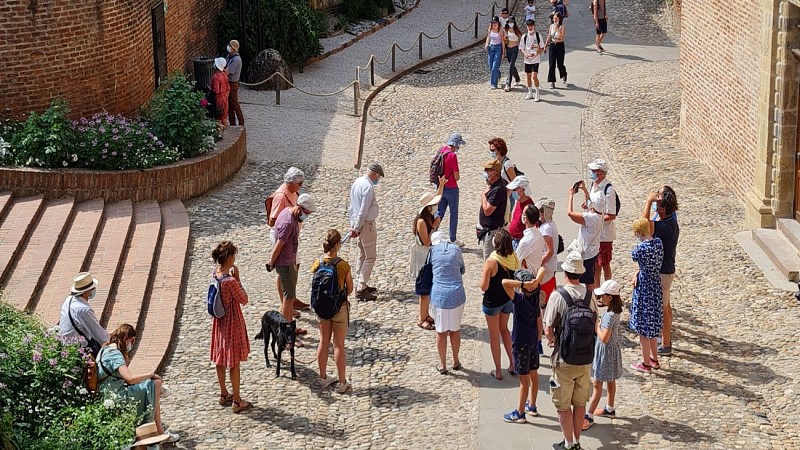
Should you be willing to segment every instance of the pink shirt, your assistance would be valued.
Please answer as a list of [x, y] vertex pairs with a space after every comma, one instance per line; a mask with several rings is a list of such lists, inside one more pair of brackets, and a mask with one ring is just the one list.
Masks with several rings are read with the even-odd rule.
[[457, 188], [458, 186], [457, 182], [453, 176], [453, 173], [459, 172], [458, 158], [455, 152], [451, 151], [449, 146], [445, 146], [439, 151], [444, 153], [443, 164], [444, 175], [448, 180], [444, 187]]
[[278, 188], [273, 198], [271, 211], [269, 217], [272, 219], [276, 219], [281, 211], [285, 208], [295, 206], [299, 195], [298, 193], [293, 193], [289, 192], [286, 183], [282, 183]]

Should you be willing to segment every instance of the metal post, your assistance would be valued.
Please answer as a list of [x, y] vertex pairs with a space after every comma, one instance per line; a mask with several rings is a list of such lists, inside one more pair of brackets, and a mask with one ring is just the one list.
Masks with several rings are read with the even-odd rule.
[[257, 51], [259, 52], [264, 49], [263, 40], [263, 29], [261, 7], [261, 1], [255, 1], [256, 7], [257, 28], [258, 38], [258, 47]]
[[509, 0], [506, 0], [505, 3], [505, 8], [508, 9], [509, 9]]
[[477, 13], [475, 14], [474, 27], [474, 38], [477, 39], [478, 39], [478, 34], [479, 18], [479, 14]]
[[280, 83], [276, 81], [275, 85], [276, 99], [276, 105], [281, 105], [281, 83]]
[[495, 7], [496, 4], [493, 2], [492, 7], [492, 11], [491, 15], [493, 19], [494, 18], [496, 14]]
[[452, 22], [450, 22], [449, 21], [447, 30], [448, 38], [448, 46], [451, 50], [453, 48], [452, 45]]
[[371, 56], [370, 61], [370, 80], [371, 86], [375, 86], [375, 72], [374, 63], [375, 59], [374, 56]]
[[418, 42], [419, 58], [421, 61], [423, 58], [423, 51], [422, 49], [423, 35], [424, 34], [420, 33], [418, 38]]
[[360, 88], [359, 86], [360, 84], [358, 80], [356, 80], [353, 86], [354, 86], [354, 114], [357, 118], [359, 115], [359, 110], [358, 106], [360, 93]]
[[397, 44], [395, 43], [394, 42], [391, 48], [391, 68], [392, 72], [396, 72], [396, 48]]

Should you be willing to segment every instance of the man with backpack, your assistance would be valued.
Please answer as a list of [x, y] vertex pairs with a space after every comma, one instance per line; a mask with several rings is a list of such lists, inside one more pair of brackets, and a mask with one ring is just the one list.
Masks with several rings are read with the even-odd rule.
[[590, 370], [594, 356], [595, 338], [595, 328], [597, 319], [596, 306], [591, 300], [591, 291], [586, 289], [580, 282], [581, 275], [585, 272], [582, 255], [577, 251], [570, 251], [561, 267], [564, 272], [564, 286], [551, 294], [544, 314], [545, 335], [553, 351], [551, 358], [553, 373], [550, 383], [552, 400], [557, 411], [564, 440], [554, 445], [555, 450], [581, 450], [579, 442], [583, 420], [591, 389]]
[[615, 189], [607, 178], [608, 164], [604, 159], [596, 159], [588, 164], [589, 172], [588, 176], [591, 181], [589, 193], [590, 207], [603, 215], [603, 221], [600, 233], [600, 247], [595, 268], [594, 287], [600, 286], [602, 269], [602, 277], [606, 280], [612, 279], [611, 263], [613, 250], [613, 242], [616, 238], [615, 223], [619, 208], [619, 199]]
[[[524, 69], [526, 77], [528, 92], [524, 99], [532, 99], [536, 102], [540, 101], [538, 72], [541, 61], [541, 55], [544, 51], [544, 41], [541, 36], [535, 29], [535, 20], [531, 18], [526, 21], [527, 32], [522, 38], [522, 45], [524, 57]], [[532, 86], [532, 79], [535, 87], [535, 93]]]
[[447, 181], [444, 186], [441, 199], [438, 205], [438, 210], [435, 215], [435, 219], [441, 219], [449, 206], [450, 209], [449, 232], [450, 241], [461, 247], [465, 246], [463, 242], [457, 239], [459, 195], [458, 181], [460, 180], [460, 175], [458, 163], [458, 158], [456, 154], [462, 145], [466, 144], [460, 133], [455, 132], [450, 135], [446, 145], [441, 148], [432, 161], [430, 177], [433, 184], [438, 186], [439, 178], [443, 176]]

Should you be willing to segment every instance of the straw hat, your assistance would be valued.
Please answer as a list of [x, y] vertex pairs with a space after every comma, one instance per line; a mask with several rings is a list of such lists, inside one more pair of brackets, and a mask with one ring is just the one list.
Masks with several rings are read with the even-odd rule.
[[91, 272], [79, 272], [73, 279], [73, 283], [71, 287], [71, 292], [75, 294], [80, 294], [91, 290], [97, 287], [98, 281], [92, 277]]
[[136, 435], [136, 441], [131, 446], [131, 448], [135, 448], [139, 446], [148, 446], [163, 442], [170, 438], [170, 434], [166, 432], [162, 434], [158, 434], [156, 423], [152, 422], [141, 425], [136, 428], [135, 437]]
[[429, 206], [438, 205], [441, 199], [441, 195], [437, 195], [433, 193], [425, 193], [420, 197], [419, 202], [420, 208], [417, 213], [420, 214]]

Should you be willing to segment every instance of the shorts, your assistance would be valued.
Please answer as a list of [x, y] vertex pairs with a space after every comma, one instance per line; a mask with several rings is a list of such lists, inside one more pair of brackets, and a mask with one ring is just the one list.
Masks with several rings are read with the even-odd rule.
[[552, 276], [549, 281], [543, 283], [540, 288], [544, 295], [544, 302], [540, 305], [543, 309], [547, 304], [547, 302], [550, 296], [556, 289], [557, 285], [555, 276]]
[[537, 342], [535, 342], [528, 344], [521, 344], [519, 345], [515, 343], [512, 346], [512, 355], [514, 363], [514, 367], [517, 374], [522, 375], [528, 375], [532, 371], [536, 371], [539, 369], [540, 361]]
[[525, 63], [524, 66], [524, 72], [527, 73], [538, 73], [540, 63], [530, 64]]
[[610, 242], [600, 242], [600, 249], [598, 255], [598, 264], [602, 266], [610, 263], [612, 259], [613, 246], [613, 242], [609, 241]]
[[444, 309], [435, 307], [433, 308], [435, 327], [436, 333], [442, 333], [450, 331], [452, 332], [456, 332], [460, 331], [461, 320], [462, 320], [465, 303], [455, 308], [449, 309]]
[[598, 257], [598, 255], [591, 258], [583, 260], [585, 271], [581, 276], [579, 282], [585, 284], [594, 284], [595, 280], [595, 268]]
[[591, 387], [590, 372], [591, 365], [584, 365], [576, 366], [560, 362], [558, 366], [553, 370], [554, 376], [560, 386], [556, 388], [550, 387], [552, 400], [556, 410], [560, 412], [567, 411], [572, 407], [584, 407], [589, 400]]
[[284, 300], [292, 300], [297, 298], [296, 293], [296, 289], [298, 277], [298, 265], [294, 264], [295, 265], [281, 266], [276, 266], [275, 269], [280, 278], [280, 283], [284, 296]]
[[513, 311], [513, 302], [509, 300], [509, 301], [500, 307], [490, 308], [483, 305], [482, 310], [484, 315], [492, 317], [497, 315], [501, 313], [506, 314], [511, 314]]
[[349, 315], [350, 303], [346, 300], [341, 306], [339, 310], [332, 319], [322, 319], [318, 317], [319, 323], [326, 323], [331, 322], [333, 328], [343, 328], [347, 330], [349, 323]]
[[415, 285], [415, 294], [419, 296], [429, 296], [431, 291], [433, 282], [433, 278], [432, 265], [429, 263], [422, 267], [416, 278]]
[[661, 283], [662, 291], [662, 300], [664, 308], [670, 308], [670, 294], [671, 286], [675, 278], [675, 273], [671, 274], [660, 274]]
[[608, 32], [607, 19], [597, 19], [597, 25], [595, 28], [596, 34], [600, 35], [601, 34], [605, 34]]

